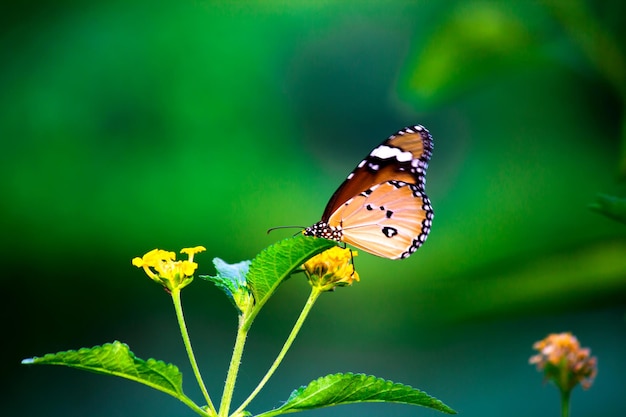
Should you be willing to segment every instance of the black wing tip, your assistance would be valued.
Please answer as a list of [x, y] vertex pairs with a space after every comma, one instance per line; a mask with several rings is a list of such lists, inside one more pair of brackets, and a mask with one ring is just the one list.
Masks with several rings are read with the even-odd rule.
[[419, 133], [422, 138], [423, 142], [424, 152], [422, 159], [427, 163], [430, 159], [432, 155], [433, 149], [433, 138], [428, 129], [422, 125], [418, 124], [405, 127], [389, 137], [389, 139], [402, 135]]

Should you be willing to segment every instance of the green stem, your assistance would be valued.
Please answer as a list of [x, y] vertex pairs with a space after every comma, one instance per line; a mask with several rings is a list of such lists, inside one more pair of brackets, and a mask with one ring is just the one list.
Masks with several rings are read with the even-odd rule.
[[211, 416], [213, 415], [211, 414], [210, 414], [206, 411], [193, 402], [192, 400], [185, 396], [179, 397], [175, 397], [178, 399], [189, 407], [198, 414], [204, 417]]
[[218, 415], [220, 417], [226, 417], [228, 416], [233, 393], [243, 352], [249, 326], [244, 326], [247, 315], [245, 312], [239, 316], [239, 324], [235, 344], [228, 371], [223, 394], [220, 405], [220, 409]]
[[172, 289], [171, 294], [175, 309], [178, 322], [183, 340], [194, 374], [206, 401], [211, 415], [218, 415], [211, 400], [200, 373], [191, 344], [184, 317], [181, 300], [180, 289]]
[[261, 390], [276, 370], [294, 341], [305, 320], [320, 294], [323, 292], [317, 288], [312, 286], [312, 290], [306, 303], [292, 330], [277, 357], [263, 378], [254, 390], [233, 414], [236, 415], [242, 412]]
[[560, 390], [561, 394], [561, 417], [569, 417], [569, 411], [570, 395], [571, 391], [569, 390]]

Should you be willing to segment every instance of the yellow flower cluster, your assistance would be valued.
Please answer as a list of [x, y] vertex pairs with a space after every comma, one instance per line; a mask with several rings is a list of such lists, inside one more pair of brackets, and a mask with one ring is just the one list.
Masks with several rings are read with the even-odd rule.
[[132, 264], [137, 267], [143, 268], [147, 275], [156, 282], [161, 284], [169, 291], [183, 288], [192, 282], [194, 273], [198, 266], [193, 260], [195, 254], [207, 250], [201, 246], [190, 248], [184, 248], [180, 252], [188, 255], [188, 259], [184, 260], [176, 261], [176, 253], [159, 249], [155, 249], [147, 253], [142, 257], [137, 257], [132, 260]]
[[310, 283], [316, 287], [323, 291], [329, 291], [338, 286], [343, 286], [350, 285], [355, 281], [359, 281], [359, 276], [355, 269], [352, 261], [358, 252], [336, 246], [309, 259], [303, 266]]
[[577, 338], [567, 331], [567, 333], [551, 334], [544, 339], [537, 342], [533, 345], [534, 349], [540, 352], [530, 358], [530, 364], [536, 364], [538, 370], [543, 370], [546, 379], [551, 379], [563, 391], [567, 392], [574, 388], [579, 382], [584, 389], [588, 389], [592, 384], [597, 372], [597, 359], [591, 356], [591, 352], [589, 348], [581, 348]]

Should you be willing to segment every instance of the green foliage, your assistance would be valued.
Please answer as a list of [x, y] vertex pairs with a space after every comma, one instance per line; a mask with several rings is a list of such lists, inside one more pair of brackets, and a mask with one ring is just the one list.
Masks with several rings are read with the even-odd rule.
[[183, 397], [182, 380], [182, 375], [175, 365], [152, 359], [146, 361], [136, 357], [127, 345], [118, 341], [90, 348], [82, 348], [78, 350], [71, 350], [47, 354], [42, 357], [35, 357], [23, 360], [22, 364], [35, 364], [62, 365], [101, 374], [117, 376], [141, 383], [178, 398]]
[[591, 209], [617, 221], [626, 224], [626, 198], [618, 198], [618, 197], [601, 194], [597, 196], [595, 203], [589, 205]]
[[396, 383], [373, 376], [368, 376], [364, 374], [339, 373], [325, 376], [313, 381], [307, 385], [293, 391], [286, 403], [277, 409], [260, 415], [267, 417], [273, 415], [337, 405], [361, 402], [393, 402], [427, 407], [450, 414], [457, 414], [454, 410], [435, 398], [421, 391], [406, 385]]
[[[265, 249], [252, 260], [247, 278], [250, 287], [256, 301], [255, 312], [259, 311], [283, 281], [287, 279], [294, 271], [310, 258], [336, 245], [334, 241], [298, 235], [292, 238], [285, 239]], [[256, 313], [254, 313], [246, 325], [249, 326]]]
[[[198, 368], [188, 335], [180, 300], [180, 289], [171, 292], [185, 346], [198, 383], [208, 406], [201, 408], [183, 393], [182, 375], [176, 366], [152, 359], [145, 361], [136, 357], [126, 344], [116, 341], [105, 345], [60, 352], [23, 360], [22, 364], [37, 364], [62, 365], [107, 375], [117, 376], [138, 382], [166, 393], [178, 399], [201, 416], [224, 417], [230, 415], [230, 405], [249, 327], [257, 313], [285, 279], [311, 257], [336, 245], [335, 241], [301, 236], [297, 236], [277, 243], [265, 249], [252, 261], [244, 261], [231, 265], [218, 258], [213, 259], [218, 275], [203, 277], [214, 283], [227, 294], [240, 313], [239, 327], [219, 411], [214, 406]], [[435, 398], [417, 389], [365, 374], [339, 373], [320, 378], [294, 391], [282, 406], [261, 414], [265, 417], [337, 405], [364, 402], [391, 402], [422, 406], [451, 414], [457, 413]], [[273, 374], [291, 345], [312, 306], [322, 292], [313, 285], [310, 297], [293, 329], [278, 356], [260, 383], [233, 414], [237, 416], [249, 415], [245, 408]], [[170, 264], [161, 265], [164, 270], [169, 271], [176, 261], [172, 260]], [[257, 298], [258, 302], [253, 305], [251, 293]]]
[[242, 312], [239, 306], [239, 302], [242, 297], [242, 292], [247, 292], [246, 278], [250, 265], [251, 261], [247, 260], [234, 264], [229, 264], [219, 258], [214, 258], [213, 262], [217, 272], [216, 276], [201, 276], [199, 277], [213, 283], [224, 292], [235, 307], [240, 313]]
[[523, 16], [523, 9], [516, 13], [508, 13], [508, 7], [494, 3], [464, 3], [447, 14], [437, 27], [436, 31], [427, 38], [426, 44], [416, 45], [416, 51], [412, 53], [404, 75], [405, 92], [410, 96], [416, 96], [422, 105], [434, 106], [483, 79], [487, 79], [494, 73], [507, 67], [511, 68], [520, 63], [536, 60], [532, 55], [536, 53], [532, 31], [523, 23], [529, 16]]

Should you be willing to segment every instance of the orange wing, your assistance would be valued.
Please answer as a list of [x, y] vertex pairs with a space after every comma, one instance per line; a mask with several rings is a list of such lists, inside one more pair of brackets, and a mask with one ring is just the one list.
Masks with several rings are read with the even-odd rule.
[[370, 188], [350, 199], [332, 214], [328, 221], [328, 225], [331, 230], [339, 230], [341, 233], [340, 240], [375, 255], [392, 259], [406, 258], [413, 253], [423, 244], [430, 230], [433, 213], [429, 199], [417, 185], [398, 181], [389, 181]]
[[373, 150], [352, 172], [332, 196], [327, 205], [320, 221], [305, 229], [303, 233], [308, 236], [314, 236], [347, 243], [378, 256], [393, 259], [406, 258], [416, 251], [424, 242], [430, 230], [433, 215], [433, 211], [429, 200], [425, 193], [425, 174], [433, 149], [432, 138], [427, 130], [418, 124], [399, 131]]
[[330, 198], [322, 216], [322, 221], [327, 221], [340, 206], [353, 197], [377, 184], [381, 184], [388, 181], [394, 180], [416, 185], [423, 191], [425, 184], [425, 173], [433, 150], [432, 138], [427, 129], [420, 125], [415, 125], [403, 129], [399, 131], [373, 150], [351, 173]]

